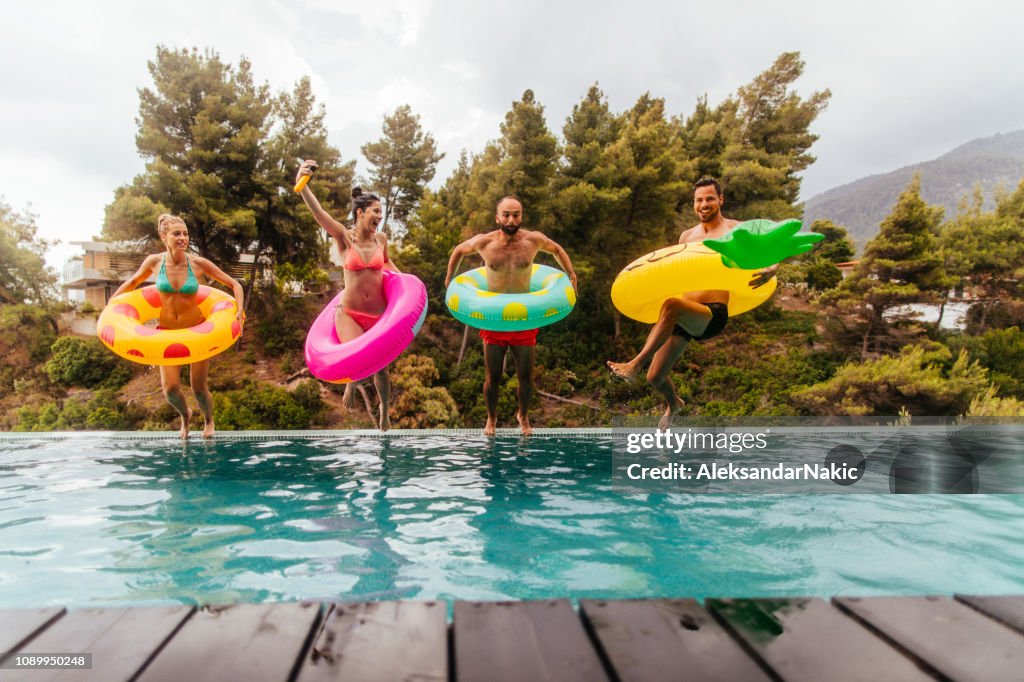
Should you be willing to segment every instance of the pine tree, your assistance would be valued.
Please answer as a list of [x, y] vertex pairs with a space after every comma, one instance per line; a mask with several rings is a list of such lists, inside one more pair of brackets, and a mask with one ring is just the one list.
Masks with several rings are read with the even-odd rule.
[[1014, 193], [1000, 199], [994, 212], [983, 213], [981, 196], [975, 196], [972, 204], [964, 206], [957, 218], [944, 226], [941, 232], [942, 249], [949, 274], [973, 289], [979, 297], [977, 330], [981, 332], [986, 329], [992, 309], [1001, 303], [1019, 296], [1021, 275], [1024, 271], [1024, 208], [1024, 181]]
[[[156, 59], [148, 63], [155, 89], [141, 88], [136, 144], [140, 154], [147, 160], [145, 172], [116, 194], [115, 202], [127, 202], [142, 197], [184, 218], [189, 227], [192, 244], [200, 254], [228, 264], [255, 234], [255, 216], [250, 204], [259, 191], [256, 177], [262, 141], [266, 134], [272, 104], [268, 86], [255, 84], [249, 62], [243, 57], [236, 68], [221, 61], [214, 51], [174, 50], [158, 46]], [[113, 222], [104, 231], [113, 240], [155, 234], [155, 224], [129, 224]], [[115, 205], [108, 210], [116, 217], [132, 214]]]
[[555, 171], [559, 153], [557, 140], [547, 127], [543, 106], [535, 100], [534, 92], [528, 89], [524, 92], [521, 100], [513, 104], [500, 128], [502, 135], [498, 142], [501, 152], [498, 180], [505, 189], [495, 188], [497, 196], [492, 197], [494, 203], [504, 195], [516, 195], [524, 205], [524, 212], [533, 215], [532, 227], [545, 227], [537, 221], [546, 215], [550, 200], [549, 183]]
[[833, 288], [842, 282], [842, 274], [835, 264], [851, 261], [855, 254], [854, 246], [845, 228], [836, 224], [829, 220], [816, 220], [810, 227], [811, 231], [825, 236], [825, 239], [818, 243], [814, 249], [796, 258], [793, 266], [802, 271], [808, 287], [818, 292]]
[[859, 332], [862, 357], [870, 352], [888, 350], [900, 340], [891, 332], [907, 327], [914, 317], [909, 313], [898, 314], [893, 310], [906, 304], [936, 302], [944, 296], [952, 281], [946, 274], [935, 231], [941, 220], [943, 208], [928, 206], [920, 196], [920, 177], [916, 175], [888, 217], [882, 222], [879, 234], [869, 242], [861, 259], [851, 275], [837, 289], [823, 296], [823, 302], [834, 305], [841, 319], [852, 319]]
[[311, 186], [329, 211], [344, 216], [355, 163], [342, 163], [339, 152], [327, 143], [323, 106], [317, 103], [308, 79], [301, 79], [290, 92], [272, 96], [267, 84], [256, 85], [249, 62], [243, 58], [236, 67], [223, 62], [214, 51], [171, 50], [161, 46], [149, 67], [154, 87], [140, 89], [137, 147], [141, 156], [147, 160], [145, 172], [115, 191], [114, 201], [107, 207], [104, 236], [115, 241], [155, 239], [156, 216], [164, 211], [180, 215], [187, 223], [193, 248], [228, 268], [244, 250], [254, 253], [258, 267], [286, 262], [302, 265], [321, 263], [326, 259], [325, 237], [291, 189], [300, 158], [316, 158], [320, 166]]
[[566, 248], [590, 245], [595, 230], [606, 223], [610, 209], [624, 198], [628, 189], [612, 185], [617, 175], [614, 166], [610, 165], [609, 149], [619, 138], [624, 120], [610, 111], [605, 95], [595, 84], [579, 104], [575, 105], [563, 128], [564, 141], [563, 160], [553, 181], [553, 200], [552, 211], [556, 219], [552, 232]]
[[[273, 269], [284, 263], [300, 266], [319, 266], [327, 263], [329, 238], [312, 217], [299, 196], [292, 191], [296, 170], [301, 159], [316, 159], [318, 167], [310, 187], [328, 212], [343, 220], [348, 210], [351, 186], [355, 169], [355, 161], [342, 163], [340, 151], [328, 143], [324, 107], [316, 102], [309, 79], [304, 76], [289, 93], [282, 93], [275, 98], [273, 110], [273, 133], [261, 146], [260, 160], [257, 172], [258, 191], [250, 204], [256, 218], [256, 233], [252, 248], [257, 264], [267, 263]], [[246, 285], [250, 290], [256, 270]]]
[[760, 74], [750, 83], [739, 88], [735, 97], [730, 97], [712, 111], [704, 98], [699, 100], [694, 114], [688, 119], [684, 134], [685, 148], [698, 173], [717, 175], [725, 187], [727, 215], [736, 219], [793, 217], [801, 212], [796, 203], [799, 197], [801, 180], [799, 176], [816, 159], [807, 151], [819, 137], [809, 132], [810, 126], [827, 104], [832, 94], [827, 90], [813, 93], [804, 100], [791, 87], [802, 74], [805, 66], [798, 52], [787, 52], [780, 55], [769, 69]]
[[662, 246], [666, 241], [673, 242], [679, 237], [675, 219], [681, 208], [689, 202], [689, 184], [685, 179], [688, 169], [684, 161], [680, 121], [667, 119], [663, 100], [645, 92], [625, 115], [621, 134], [609, 150], [609, 162], [614, 167], [612, 186], [626, 190], [611, 215], [615, 230], [635, 243], [633, 257], [641, 255], [646, 247]]
[[437, 152], [436, 143], [432, 135], [422, 130], [419, 116], [413, 114], [410, 105], [398, 106], [392, 115], [385, 116], [382, 129], [383, 137], [376, 142], [364, 145], [361, 149], [371, 166], [371, 177], [372, 187], [382, 198], [385, 210], [382, 227], [386, 232], [390, 218], [404, 224], [414, 209], [428, 183], [434, 178], [437, 163], [445, 156]]
[[855, 253], [855, 248], [846, 228], [829, 220], [815, 220], [810, 227], [810, 231], [824, 235], [825, 239], [816, 245], [814, 249], [806, 254], [801, 260], [812, 260], [819, 259], [834, 263], [843, 263], [853, 260]]

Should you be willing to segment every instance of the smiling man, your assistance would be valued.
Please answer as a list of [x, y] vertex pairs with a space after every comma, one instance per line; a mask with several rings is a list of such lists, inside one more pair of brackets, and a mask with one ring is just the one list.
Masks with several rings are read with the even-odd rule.
[[[577, 279], [568, 255], [560, 245], [539, 232], [521, 229], [524, 214], [521, 202], [513, 196], [506, 196], [497, 203], [495, 218], [497, 229], [471, 238], [456, 246], [450, 257], [445, 283], [447, 288], [465, 256], [476, 253], [483, 259], [487, 277], [488, 291], [496, 293], [529, 293], [533, 262], [538, 252], [552, 254], [568, 276], [574, 289], [577, 285]], [[497, 422], [497, 407], [500, 381], [506, 353], [510, 351], [514, 359], [519, 383], [517, 398], [518, 406], [517, 416], [523, 436], [532, 432], [528, 417], [528, 408], [533, 388], [533, 374], [537, 329], [518, 332], [480, 331], [484, 347], [485, 372], [484, 393], [488, 416], [484, 431], [485, 435], [494, 435]]]
[[[607, 361], [612, 373], [634, 384], [642, 367], [650, 360], [646, 380], [665, 397], [666, 409], [658, 428], [665, 429], [671, 422], [671, 418], [682, 410], [684, 404], [677, 394], [670, 376], [671, 369], [691, 340], [703, 341], [719, 335], [728, 321], [729, 292], [722, 290], [691, 291], [681, 296], [665, 299], [659, 317], [639, 354], [630, 361], [623, 363]], [[690, 243], [723, 237], [739, 223], [723, 216], [721, 212], [725, 199], [719, 181], [705, 175], [694, 184], [693, 208], [700, 222], [681, 233], [678, 244]], [[777, 269], [776, 265], [756, 273], [749, 284], [756, 289], [769, 281]]]

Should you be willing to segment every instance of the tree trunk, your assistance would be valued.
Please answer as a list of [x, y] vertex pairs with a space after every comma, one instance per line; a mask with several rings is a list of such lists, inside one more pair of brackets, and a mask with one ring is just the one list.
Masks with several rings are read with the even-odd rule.
[[257, 248], [254, 257], [253, 265], [246, 283], [243, 289], [244, 297], [244, 308], [247, 313], [251, 300], [251, 293], [254, 287], [254, 283], [258, 270], [263, 248], [263, 239], [257, 240]]
[[[253, 266], [251, 270], [247, 281], [243, 288], [243, 314], [249, 309], [252, 298], [251, 293], [254, 287], [254, 283], [258, 270], [263, 247], [263, 241], [261, 237], [257, 242], [257, 248], [254, 257]], [[235, 347], [236, 353], [243, 350], [245, 336], [240, 337]]]
[[469, 329], [470, 329], [468, 325], [464, 325], [464, 333], [463, 338], [457, 360], [457, 367], [461, 366], [468, 341], [469, 333]]
[[602, 409], [580, 401], [567, 398], [554, 394], [543, 391], [538, 389], [534, 389], [534, 392], [543, 397], [553, 400], [584, 407], [595, 411], [599, 411]]
[[[251, 293], [254, 288], [254, 284], [260, 265], [260, 261], [264, 245], [263, 235], [265, 232], [262, 226], [258, 233], [257, 240], [257, 244], [252, 267], [250, 271], [248, 279], [243, 288], [243, 312], [247, 314], [252, 298]], [[269, 197], [267, 197], [264, 216], [264, 228], [270, 223], [271, 201]], [[243, 340], [244, 339], [240, 338], [236, 348], [241, 351]]]
[[934, 331], [937, 335], [941, 328], [941, 324], [944, 314], [945, 308], [949, 297], [944, 296], [940, 305], [939, 314], [935, 324]]
[[868, 321], [864, 334], [863, 339], [861, 353], [861, 358], [863, 361], [866, 357], [868, 350], [870, 334], [872, 330], [873, 324], [873, 316]]

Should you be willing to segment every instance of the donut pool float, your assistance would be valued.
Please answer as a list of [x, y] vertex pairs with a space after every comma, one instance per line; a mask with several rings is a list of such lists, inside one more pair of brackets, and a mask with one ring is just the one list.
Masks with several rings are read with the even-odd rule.
[[802, 223], [793, 219], [777, 223], [766, 220], [752, 220], [738, 225], [723, 238], [675, 245], [656, 250], [635, 260], [623, 269], [612, 284], [611, 299], [616, 308], [625, 315], [640, 322], [651, 324], [657, 321], [665, 299], [696, 291], [720, 290], [729, 291], [728, 312], [729, 318], [748, 311], [769, 300], [777, 286], [777, 279], [773, 277], [763, 285], [755, 289], [748, 284], [755, 273], [790, 256], [808, 251], [825, 236], [811, 232], [798, 234]]
[[452, 315], [461, 322], [475, 328], [490, 331], [522, 331], [536, 329], [562, 320], [571, 312], [577, 300], [575, 291], [568, 277], [562, 270], [534, 263], [530, 281], [530, 291], [526, 293], [495, 293], [488, 290], [486, 271], [483, 267], [468, 271], [454, 278], [446, 291], [446, 304]]
[[383, 275], [383, 288], [387, 307], [375, 324], [354, 340], [342, 343], [338, 338], [335, 323], [335, 310], [341, 303], [343, 290], [321, 311], [308, 332], [305, 347], [305, 361], [314, 377], [332, 383], [347, 383], [368, 377], [379, 371], [395, 360], [412, 341], [424, 322], [427, 312], [427, 293], [423, 282], [413, 275], [384, 270]]
[[101, 341], [117, 355], [134, 362], [151, 365], [184, 365], [205, 360], [229, 348], [241, 334], [242, 326], [236, 318], [237, 307], [233, 296], [208, 286], [200, 286], [196, 295], [196, 302], [204, 318], [203, 322], [188, 328], [171, 330], [147, 326], [147, 322], [159, 320], [162, 302], [155, 285], [142, 288], [120, 294], [111, 299], [98, 318], [97, 333]]

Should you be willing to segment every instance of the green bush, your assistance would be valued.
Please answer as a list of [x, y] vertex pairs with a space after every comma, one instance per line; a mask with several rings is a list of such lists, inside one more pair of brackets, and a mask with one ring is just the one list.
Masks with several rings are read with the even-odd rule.
[[290, 394], [296, 403], [312, 415], [318, 416], [324, 410], [325, 406], [321, 394], [321, 387], [320, 383], [312, 379], [308, 379], [298, 384]]
[[947, 371], [942, 365], [951, 359], [950, 350], [937, 344], [931, 347], [907, 346], [898, 356], [845, 365], [831, 379], [796, 393], [793, 397], [795, 403], [813, 414], [890, 416], [905, 411], [912, 415], [933, 416], [951, 416], [965, 414], [973, 398], [989, 386], [988, 371], [976, 361], [970, 361], [967, 351], [962, 351]]
[[100, 386], [118, 387], [126, 383], [131, 376], [131, 371], [97, 339], [66, 336], [56, 339], [51, 348], [52, 357], [44, 367], [52, 382], [62, 386], [79, 386], [89, 388]]
[[833, 288], [839, 285], [843, 279], [841, 271], [830, 261], [822, 259], [815, 259], [807, 265], [805, 274], [808, 287], [818, 291], [822, 291]]
[[116, 392], [111, 389], [102, 389], [87, 400], [81, 396], [69, 397], [61, 402], [55, 401], [48, 402], [37, 408], [27, 405], [20, 408], [17, 413], [18, 421], [14, 427], [14, 431], [58, 431], [96, 429], [103, 430], [115, 430], [127, 428], [130, 424], [130, 420], [126, 414], [124, 405], [117, 400]]
[[967, 417], [1024, 417], [1024, 401], [1011, 397], [997, 397], [995, 387], [990, 387], [988, 390], [976, 396], [972, 401], [966, 413]]
[[990, 370], [990, 378], [1002, 395], [1024, 399], [1024, 333], [1017, 326], [1004, 329], [992, 329], [980, 336], [958, 336], [950, 338], [948, 345], [955, 354], [962, 349], [966, 349], [972, 358]]
[[432, 385], [440, 376], [433, 359], [426, 356], [412, 354], [401, 357], [394, 365], [391, 374], [394, 391], [392, 410], [396, 417], [395, 425], [404, 428], [430, 428], [449, 427], [457, 425], [459, 413], [455, 401], [446, 388]]
[[[214, 394], [214, 413], [218, 428], [224, 430], [273, 429], [305, 429], [322, 413], [323, 405], [319, 395], [319, 388], [314, 381], [306, 381], [296, 389], [298, 396], [278, 387], [250, 382], [242, 389]], [[316, 388], [315, 398], [312, 388], [304, 385], [312, 383]]]

